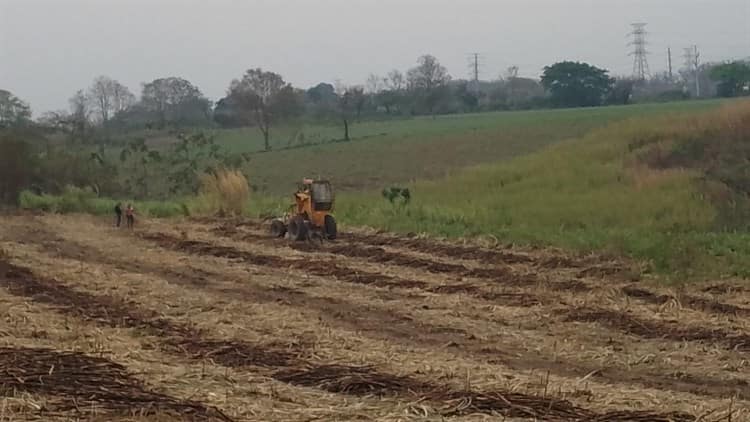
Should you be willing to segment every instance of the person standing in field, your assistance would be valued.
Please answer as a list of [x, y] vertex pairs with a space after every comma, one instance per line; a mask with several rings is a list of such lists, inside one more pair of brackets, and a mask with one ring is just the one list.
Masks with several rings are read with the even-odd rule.
[[130, 204], [129, 203], [126, 209], [126, 215], [127, 225], [128, 229], [133, 229], [134, 227], [134, 219], [135, 211], [132, 205]]
[[122, 216], [122, 205], [119, 201], [115, 206], [114, 210], [115, 214], [115, 227], [120, 228], [121, 224]]

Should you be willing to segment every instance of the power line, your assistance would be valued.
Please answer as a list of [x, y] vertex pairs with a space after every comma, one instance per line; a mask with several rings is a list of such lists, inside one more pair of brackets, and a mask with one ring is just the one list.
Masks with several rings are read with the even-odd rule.
[[633, 27], [633, 31], [629, 35], [633, 36], [633, 41], [628, 44], [633, 46], [633, 51], [629, 54], [634, 57], [633, 66], [633, 78], [643, 82], [650, 73], [647, 58], [648, 52], [646, 48], [647, 43], [646, 38], [647, 33], [645, 29], [647, 23], [634, 23], [630, 25]]

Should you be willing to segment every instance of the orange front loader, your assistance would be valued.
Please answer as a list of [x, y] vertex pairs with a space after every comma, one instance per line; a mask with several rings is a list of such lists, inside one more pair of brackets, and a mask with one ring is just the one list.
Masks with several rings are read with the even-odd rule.
[[293, 240], [308, 240], [312, 234], [320, 234], [327, 239], [335, 239], [337, 235], [337, 228], [335, 219], [332, 214], [334, 202], [334, 195], [332, 185], [327, 181], [314, 181], [310, 179], [304, 179], [303, 183], [294, 195], [294, 203], [291, 207], [290, 212], [282, 218], [273, 220], [271, 224], [271, 234], [277, 237], [283, 237], [288, 233]]

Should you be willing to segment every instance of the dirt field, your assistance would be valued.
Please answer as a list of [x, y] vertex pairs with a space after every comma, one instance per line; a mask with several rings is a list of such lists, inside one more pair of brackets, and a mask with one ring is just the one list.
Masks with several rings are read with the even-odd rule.
[[641, 281], [632, 264], [595, 256], [575, 257], [548, 250], [525, 250], [444, 242], [354, 230], [329, 244], [297, 243], [268, 238], [259, 222], [210, 219], [145, 222], [133, 233], [111, 228], [108, 221], [91, 217], [33, 216], [0, 216], [0, 421], [11, 420], [211, 420], [238, 421], [385, 420], [709, 421], [750, 419], [750, 322], [750, 289], [740, 283], [720, 282], [669, 290]]

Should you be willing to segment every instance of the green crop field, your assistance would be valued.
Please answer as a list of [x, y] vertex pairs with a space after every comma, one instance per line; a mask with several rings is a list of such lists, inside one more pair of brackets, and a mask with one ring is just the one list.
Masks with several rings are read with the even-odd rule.
[[252, 183], [261, 193], [274, 195], [287, 193], [305, 176], [330, 178], [340, 190], [380, 189], [391, 184], [446, 177], [467, 166], [504, 160], [532, 152], [561, 140], [579, 137], [593, 129], [615, 121], [638, 116], [704, 109], [716, 106], [720, 101], [700, 101], [594, 108], [484, 113], [354, 123], [351, 128], [352, 142], [333, 142], [343, 136], [342, 127], [316, 124], [299, 124], [276, 127], [271, 130], [271, 152], [262, 152], [263, 140], [259, 130], [255, 128], [217, 130], [212, 132], [219, 144], [231, 152], [252, 152], [248, 170]]

